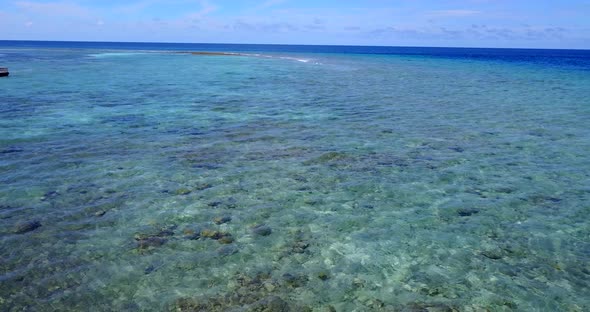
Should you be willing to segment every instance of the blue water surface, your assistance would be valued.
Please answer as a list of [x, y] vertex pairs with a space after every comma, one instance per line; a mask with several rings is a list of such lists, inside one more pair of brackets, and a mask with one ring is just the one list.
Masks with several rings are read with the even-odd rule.
[[[590, 52], [581, 50], [544, 50], [132, 43], [44, 42], [0, 41], [0, 67], [9, 67], [11, 75], [0, 80], [0, 311], [560, 311], [590, 311], [590, 88]], [[192, 55], [194, 51], [230, 52], [234, 55]]]

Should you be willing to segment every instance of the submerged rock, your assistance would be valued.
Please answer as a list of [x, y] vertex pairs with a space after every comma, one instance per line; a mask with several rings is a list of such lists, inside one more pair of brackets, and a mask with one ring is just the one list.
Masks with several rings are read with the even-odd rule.
[[215, 240], [219, 239], [223, 236], [221, 232], [214, 230], [206, 229], [201, 231], [200, 236], [206, 238], [215, 239]]
[[31, 221], [27, 221], [18, 223], [15, 227], [14, 226], [13, 232], [17, 234], [22, 234], [33, 231], [42, 226], [41, 222], [37, 220], [33, 220]]
[[309, 246], [310, 245], [308, 242], [304, 241], [297, 241], [293, 244], [291, 252], [292, 251], [294, 253], [305, 253], [305, 251]]
[[45, 201], [49, 199], [52, 199], [60, 195], [61, 194], [57, 191], [48, 191], [50, 192], [46, 192], [41, 198], [42, 201]]
[[475, 214], [479, 213], [479, 210], [474, 208], [462, 208], [457, 210], [457, 214], [462, 217], [471, 216]]
[[150, 265], [144, 269], [144, 274], [146, 274], [146, 275], [151, 273], [155, 271], [156, 269], [154, 265]]
[[234, 241], [233, 237], [230, 233], [213, 230], [206, 229], [201, 231], [200, 236], [204, 238], [208, 238], [212, 239], [217, 240], [222, 244], [230, 244]]
[[174, 230], [173, 232], [172, 227], [166, 227], [157, 229], [153, 230], [150, 230], [146, 233], [137, 233], [134, 235], [134, 239], [137, 240], [141, 240], [148, 239], [154, 237], [166, 237], [173, 236], [174, 234]]
[[504, 250], [498, 246], [490, 244], [483, 247], [483, 250], [481, 251], [481, 255], [485, 256], [485, 257], [493, 260], [497, 260], [501, 259], [506, 255]]
[[360, 278], [356, 277], [357, 278], [354, 278], [352, 282], [352, 286], [355, 288], [364, 288], [366, 284], [366, 281]]
[[219, 243], [224, 244], [230, 244], [234, 242], [234, 240], [231, 234], [227, 234], [223, 236], [218, 240]]
[[294, 241], [288, 243], [285, 247], [285, 256], [296, 254], [302, 254], [306, 252], [310, 246], [310, 242], [309, 241], [310, 237], [309, 233], [306, 233], [299, 229], [295, 231], [291, 231], [291, 233], [294, 237]]
[[244, 312], [287, 312], [296, 311], [307, 312], [312, 310], [306, 307], [292, 306], [293, 302], [288, 302], [278, 296], [273, 295], [265, 296], [258, 293], [248, 293], [244, 294], [237, 294], [207, 298], [195, 299], [197, 298], [181, 298], [176, 300], [170, 310], [172, 311], [211, 312], [241, 311]]
[[196, 186], [195, 187], [196, 190], [200, 191], [214, 187], [211, 184], [207, 183], [203, 183], [201, 184], [200, 184]]
[[187, 228], [183, 230], [183, 237], [186, 239], [192, 240], [196, 240], [200, 238], [201, 236], [201, 234], [199, 230], [191, 229], [192, 228]]
[[329, 274], [326, 272], [323, 271], [318, 273], [318, 277], [319, 279], [324, 281], [330, 278]]
[[[282, 281], [279, 282], [272, 278], [272, 271], [267, 269], [261, 269], [249, 274], [242, 272], [236, 272], [235, 280], [228, 284], [228, 291], [224, 293], [209, 297], [181, 298], [176, 300], [170, 310], [179, 311], [202, 311], [213, 312], [217, 311], [266, 312], [311, 312], [312, 310], [309, 306], [303, 305], [298, 302], [289, 299], [289, 293], [293, 292], [293, 287]], [[234, 246], [223, 246], [218, 249], [218, 254], [223, 257], [235, 254], [238, 249]], [[306, 275], [294, 276], [287, 274], [286, 279], [293, 278], [292, 283], [302, 282], [306, 281]]]
[[480, 253], [487, 258], [494, 260], [497, 260], [502, 259], [504, 255], [502, 251], [500, 250], [493, 249], [491, 250], [485, 250]]
[[200, 302], [193, 298], [178, 298], [172, 305], [169, 311], [187, 312], [214, 311], [218, 311], [220, 310], [214, 309], [206, 302]]
[[339, 152], [330, 152], [326, 153], [317, 158], [316, 161], [321, 162], [325, 162], [342, 159], [346, 157], [346, 154]]
[[511, 194], [515, 192], [516, 190], [517, 189], [507, 186], [503, 186], [505, 187], [499, 187], [493, 190], [496, 192], [499, 193], [507, 194]]
[[408, 312], [451, 312], [460, 311], [450, 306], [440, 303], [427, 303], [415, 302], [417, 303], [412, 303], [404, 305], [398, 309], [395, 309], [395, 311]]
[[289, 305], [282, 299], [276, 296], [270, 296], [260, 300], [251, 305], [251, 307], [246, 311], [257, 312], [286, 312], [290, 311]]
[[169, 237], [174, 235], [174, 230], [175, 226], [170, 226], [168, 227], [156, 228], [149, 230], [144, 233], [136, 233], [134, 236], [137, 246], [137, 248], [141, 250], [146, 249], [153, 247], [157, 247], [161, 246], [167, 242]]
[[174, 193], [177, 195], [187, 195], [191, 193], [192, 191], [186, 188], [179, 188], [181, 189], [177, 189]]
[[220, 201], [212, 201], [214, 202], [210, 202], [207, 204], [208, 206], [213, 208], [221, 206], [224, 203]]
[[269, 283], [273, 284], [271, 277], [271, 271], [266, 270], [262, 270], [257, 272], [253, 275], [244, 274], [242, 273], [238, 273], [236, 279], [237, 282], [241, 287], [250, 291], [258, 290], [262, 287], [266, 288], [265, 283]]
[[147, 249], [151, 247], [157, 247], [161, 246], [167, 242], [167, 239], [160, 237], [147, 237], [149, 238], [141, 239], [137, 240], [137, 248], [140, 249]]
[[294, 275], [289, 273], [285, 273], [282, 277], [283, 281], [286, 285], [291, 287], [296, 288], [303, 286], [307, 281], [307, 277], [303, 275]]
[[233, 219], [229, 216], [223, 216], [221, 217], [217, 217], [213, 219], [214, 223], [219, 224], [217, 225], [222, 224], [230, 222]]
[[561, 199], [556, 197], [545, 195], [537, 194], [528, 197], [527, 200], [533, 203], [538, 205], [541, 204], [553, 204], [557, 203], [561, 201]]
[[309, 165], [322, 164], [331, 162], [340, 161], [345, 159], [348, 157], [346, 154], [339, 152], [327, 152], [318, 157], [304, 162], [304, 165]]
[[258, 225], [257, 225], [252, 228], [253, 233], [260, 236], [267, 236], [271, 234], [272, 233], [272, 229], [269, 226], [262, 224]]
[[226, 245], [217, 249], [217, 253], [221, 256], [229, 256], [234, 254], [238, 252], [238, 248], [236, 246], [232, 245]]
[[5, 154], [20, 153], [24, 151], [24, 149], [16, 148], [9, 148], [0, 151], [0, 154]]

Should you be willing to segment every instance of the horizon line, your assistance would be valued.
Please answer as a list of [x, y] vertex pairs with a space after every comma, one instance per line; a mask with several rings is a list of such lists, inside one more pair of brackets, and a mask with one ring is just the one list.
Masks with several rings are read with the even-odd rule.
[[143, 44], [192, 44], [215, 45], [235, 45], [282, 46], [300, 46], [339, 47], [369, 47], [392, 48], [431, 48], [454, 49], [494, 49], [517, 50], [565, 50], [586, 51], [590, 51], [590, 48], [535, 48], [513, 47], [495, 47], [461, 46], [411, 46], [379, 45], [359, 45], [337, 44], [319, 44], [269, 43], [237, 43], [193, 42], [189, 42], [149, 41], [97, 41], [75, 40], [60, 40], [18, 39], [0, 39], [0, 42], [6, 42], [10, 41], [15, 42], [61, 42], [84, 43], [120, 43]]

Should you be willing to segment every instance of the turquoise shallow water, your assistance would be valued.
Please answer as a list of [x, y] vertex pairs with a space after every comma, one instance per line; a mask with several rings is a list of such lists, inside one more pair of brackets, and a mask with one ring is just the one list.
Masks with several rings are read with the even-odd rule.
[[209, 56], [155, 52], [84, 49], [3, 47], [0, 51], [0, 65], [10, 66], [11, 76], [0, 81], [0, 311], [113, 311], [262, 311], [487, 311], [590, 311], [590, 131], [590, 72], [585, 68], [559, 63], [391, 54], [387, 55], [257, 51], [246, 56]]

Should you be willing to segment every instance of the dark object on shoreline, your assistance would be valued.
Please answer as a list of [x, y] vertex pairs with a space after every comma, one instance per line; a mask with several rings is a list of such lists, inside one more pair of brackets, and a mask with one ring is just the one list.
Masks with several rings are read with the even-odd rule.
[[9, 73], [8, 68], [0, 68], [0, 77], [5, 77], [9, 76]]

